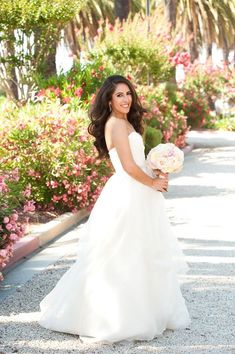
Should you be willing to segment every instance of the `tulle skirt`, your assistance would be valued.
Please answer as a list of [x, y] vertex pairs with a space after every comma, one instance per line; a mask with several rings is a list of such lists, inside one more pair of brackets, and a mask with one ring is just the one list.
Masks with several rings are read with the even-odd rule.
[[109, 179], [93, 209], [88, 222], [84, 227], [78, 243], [78, 258], [72, 267], [64, 274], [55, 287], [41, 302], [41, 317], [39, 323], [49, 329], [79, 335], [83, 341], [104, 342], [110, 343], [125, 340], [150, 340], [157, 336], [162, 334], [165, 329], [172, 329], [185, 328], [191, 321], [178, 283], [177, 274], [187, 271], [187, 267], [183, 254], [173, 233], [165, 211], [164, 198], [162, 194], [136, 181], [124, 173], [116, 173]]

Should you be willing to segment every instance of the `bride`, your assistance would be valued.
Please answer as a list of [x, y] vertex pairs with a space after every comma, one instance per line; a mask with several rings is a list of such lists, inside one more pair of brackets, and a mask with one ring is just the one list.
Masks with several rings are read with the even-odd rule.
[[55, 287], [41, 302], [41, 317], [39, 323], [44, 327], [52, 330], [80, 335], [82, 341], [104, 342], [111, 343], [123, 340], [150, 340], [162, 334], [165, 329], [175, 330], [189, 326], [190, 318], [178, 282], [177, 273], [188, 270], [177, 240], [173, 234], [165, 210], [163, 193], [168, 188], [168, 175], [162, 173], [158, 177], [147, 166], [144, 152], [142, 119], [144, 110], [131, 83], [123, 76], [115, 75], [107, 78], [100, 89], [90, 112], [91, 121], [88, 131], [95, 139], [95, 144], [100, 157], [110, 156], [115, 172], [106, 184], [92, 211], [78, 244], [78, 258], [74, 265], [64, 274]]

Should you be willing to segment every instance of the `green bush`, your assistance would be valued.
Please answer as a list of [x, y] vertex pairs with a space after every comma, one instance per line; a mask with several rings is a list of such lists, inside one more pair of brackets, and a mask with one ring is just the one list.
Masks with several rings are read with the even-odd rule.
[[188, 133], [187, 119], [180, 105], [176, 100], [177, 94], [172, 88], [174, 86], [166, 84], [163, 84], [156, 87], [144, 86], [139, 86], [138, 91], [143, 104], [148, 109], [148, 113], [145, 116], [145, 124], [157, 130], [161, 130], [162, 135], [161, 143], [171, 142], [175, 144], [179, 147], [184, 147], [186, 143], [185, 142], [187, 131]]
[[150, 126], [147, 126], [145, 129], [144, 135], [145, 149], [145, 154], [147, 155], [151, 149], [161, 143], [162, 139], [162, 135], [161, 131]]
[[139, 16], [135, 16], [133, 20], [130, 19], [122, 24], [118, 22], [113, 26], [107, 22], [100, 29], [99, 34], [90, 53], [90, 57], [96, 56], [101, 57], [103, 62], [110, 62], [119, 73], [128, 76], [132, 77], [135, 83], [146, 84], [149, 78], [154, 84], [164, 81], [174, 79], [175, 67], [169, 59], [168, 51], [166, 49], [169, 44], [169, 36], [161, 34], [157, 24], [157, 20], [152, 20], [150, 33], [148, 30], [148, 22]]

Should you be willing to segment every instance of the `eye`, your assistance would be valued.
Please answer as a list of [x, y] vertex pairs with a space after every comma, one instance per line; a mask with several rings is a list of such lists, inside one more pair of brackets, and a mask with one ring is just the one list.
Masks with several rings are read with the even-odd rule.
[[129, 91], [128, 93], [127, 91], [127, 95], [131, 95], [133, 94]]

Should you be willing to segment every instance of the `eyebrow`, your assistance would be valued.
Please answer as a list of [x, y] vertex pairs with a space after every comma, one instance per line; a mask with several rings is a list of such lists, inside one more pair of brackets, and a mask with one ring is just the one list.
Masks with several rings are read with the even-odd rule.
[[116, 95], [119, 94], [127, 93], [131, 93], [131, 91], [129, 90], [125, 92], [123, 92], [123, 91], [115, 93]]

